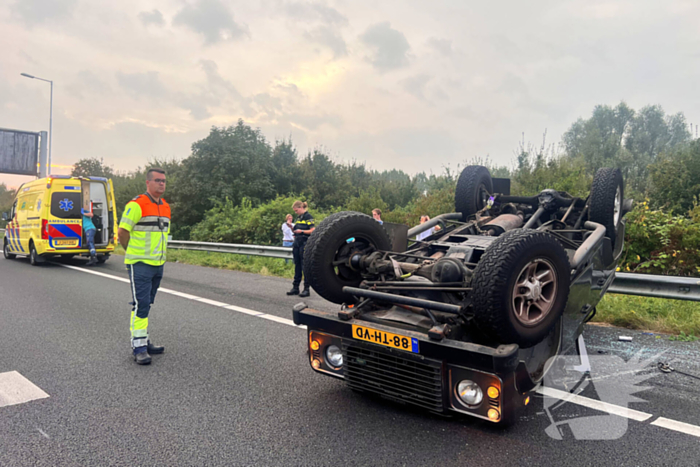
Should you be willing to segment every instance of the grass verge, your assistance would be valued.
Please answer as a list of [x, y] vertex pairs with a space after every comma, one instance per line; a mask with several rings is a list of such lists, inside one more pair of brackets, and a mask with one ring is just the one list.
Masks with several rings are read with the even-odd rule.
[[612, 294], [606, 294], [597, 307], [597, 313], [593, 321], [611, 324], [619, 327], [685, 336], [687, 340], [694, 340], [694, 336], [700, 336], [700, 302], [676, 300]]
[[[592, 322], [605, 323], [624, 328], [671, 334], [681, 337], [681, 340], [695, 340], [700, 334], [700, 302], [674, 300], [611, 294], [607, 294], [597, 307], [597, 314]], [[292, 279], [294, 274], [294, 266], [292, 262], [286, 263], [281, 259], [220, 253], [183, 250], [168, 250], [168, 262], [178, 262], [187, 264], [248, 272], [268, 276], [274, 276]], [[118, 247], [114, 254], [125, 254], [122, 248]]]

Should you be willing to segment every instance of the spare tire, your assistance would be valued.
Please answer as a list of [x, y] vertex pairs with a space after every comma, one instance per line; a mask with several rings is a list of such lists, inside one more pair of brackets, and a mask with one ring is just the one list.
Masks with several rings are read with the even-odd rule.
[[334, 214], [324, 219], [316, 228], [310, 237], [305, 248], [303, 269], [304, 275], [314, 290], [322, 297], [332, 302], [340, 304], [345, 303], [351, 304], [357, 302], [355, 297], [342, 291], [344, 286], [357, 287], [363, 279], [359, 271], [354, 270], [341, 262], [346, 260], [356, 253], [367, 254], [377, 250], [391, 250], [391, 241], [383, 226], [371, 217], [357, 212], [347, 211]]
[[456, 212], [462, 213], [462, 220], [465, 221], [471, 215], [475, 214], [485, 207], [491, 194], [493, 193], [493, 184], [491, 176], [487, 168], [482, 166], [467, 166], [462, 172], [457, 182], [455, 193], [455, 206]]
[[610, 168], [601, 168], [595, 174], [591, 189], [589, 204], [589, 220], [605, 226], [606, 230], [606, 236], [610, 239], [612, 247], [615, 247], [617, 234], [622, 218], [622, 207], [624, 199], [624, 182], [620, 169]]
[[517, 229], [506, 232], [500, 236], [486, 249], [474, 271], [472, 283], [472, 299], [474, 310], [474, 320], [479, 329], [502, 344], [516, 343], [522, 347], [529, 347], [535, 345], [547, 336], [563, 312], [568, 299], [570, 280], [570, 266], [566, 252], [557, 239], [547, 232]]

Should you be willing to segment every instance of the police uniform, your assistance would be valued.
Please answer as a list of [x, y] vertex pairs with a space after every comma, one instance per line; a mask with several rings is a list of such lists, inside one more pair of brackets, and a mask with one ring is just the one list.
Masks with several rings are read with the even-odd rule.
[[[305, 246], [310, 234], [299, 233], [295, 233], [293, 247], [293, 255], [295, 266], [295, 272], [292, 291], [298, 290], [302, 279], [304, 252]], [[292, 230], [310, 230], [314, 228], [315, 224], [312, 216], [308, 211], [299, 216]], [[306, 291], [309, 287], [308, 282], [308, 278], [304, 277], [304, 288]]]
[[158, 353], [163, 351], [162, 347], [154, 347], [148, 339], [148, 316], [163, 275], [163, 266], [165, 262], [171, 214], [169, 204], [162, 198], [157, 202], [148, 192], [136, 197], [126, 205], [119, 227], [130, 232], [130, 238], [125, 256], [125, 264], [129, 273], [133, 303], [130, 324], [132, 347], [135, 355], [145, 352]]

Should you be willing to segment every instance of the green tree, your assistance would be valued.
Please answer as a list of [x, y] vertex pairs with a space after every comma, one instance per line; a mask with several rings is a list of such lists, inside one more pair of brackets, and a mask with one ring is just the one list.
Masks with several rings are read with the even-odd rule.
[[353, 188], [349, 177], [343, 176], [335, 163], [317, 147], [300, 162], [301, 175], [303, 182], [303, 193], [310, 201], [314, 205], [324, 210], [330, 210], [335, 206], [343, 206], [353, 194]]
[[678, 213], [684, 213], [692, 208], [695, 201], [700, 198], [700, 140], [696, 140], [689, 144], [677, 146], [673, 149], [659, 155], [656, 161], [649, 166], [650, 179], [651, 183], [650, 198], [653, 206], [657, 208], [665, 208]]
[[296, 149], [293, 144], [291, 138], [288, 140], [277, 141], [271, 156], [271, 163], [273, 168], [272, 181], [276, 194], [288, 194], [302, 191], [299, 163]]
[[91, 158], [86, 158], [78, 161], [73, 167], [71, 174], [73, 176], [80, 176], [87, 177], [91, 176], [96, 177], [101, 177], [112, 178], [114, 171], [110, 166], [105, 165], [103, 159]]
[[271, 148], [259, 129], [252, 129], [239, 119], [237, 125], [228, 127], [213, 127], [208, 136], [192, 145], [192, 155], [184, 160], [181, 168], [183, 176], [178, 178], [176, 187], [171, 191], [173, 200], [177, 206], [177, 221], [181, 226], [177, 234], [184, 236], [188, 235], [188, 229], [203, 219], [205, 212], [213, 207], [216, 202], [228, 199], [235, 205], [239, 205], [244, 198], [248, 198], [254, 205], [267, 201], [275, 196], [275, 188], [272, 180], [274, 169], [271, 158]]
[[622, 152], [624, 140], [635, 114], [634, 110], [628, 107], [626, 103], [622, 102], [614, 108], [606, 105], [598, 105], [594, 109], [591, 117], [586, 120], [578, 119], [563, 136], [562, 143], [566, 154], [570, 157], [583, 159], [591, 173], [602, 167], [619, 167], [624, 171], [628, 169], [631, 163], [627, 154]]

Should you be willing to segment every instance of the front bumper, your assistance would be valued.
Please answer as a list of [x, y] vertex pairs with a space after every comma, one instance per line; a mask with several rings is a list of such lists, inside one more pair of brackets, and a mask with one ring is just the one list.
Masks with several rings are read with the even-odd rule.
[[[526, 404], [529, 399], [527, 394], [534, 386], [525, 367], [518, 359], [518, 346], [513, 344], [494, 347], [452, 340], [433, 341], [426, 334], [353, 319], [344, 322], [334, 313], [305, 309], [294, 311], [294, 323], [307, 325], [310, 364], [315, 371], [345, 380], [352, 389], [379, 395], [387, 399], [417, 406], [435, 412], [459, 412], [494, 422], [502, 422], [511, 418], [514, 410]], [[403, 336], [417, 341], [418, 354], [353, 338], [353, 324]], [[457, 385], [464, 380], [476, 381], [483, 393], [483, 401], [472, 406], [466, 404], [457, 393]], [[342, 348], [343, 365], [335, 368], [327, 361], [326, 350], [331, 345]]]

